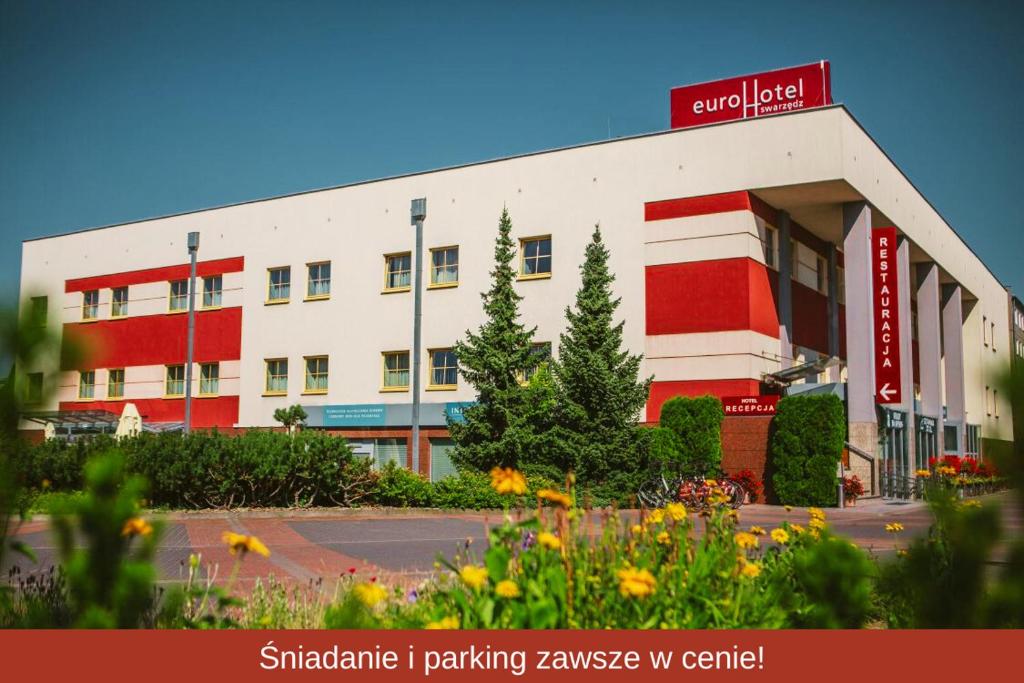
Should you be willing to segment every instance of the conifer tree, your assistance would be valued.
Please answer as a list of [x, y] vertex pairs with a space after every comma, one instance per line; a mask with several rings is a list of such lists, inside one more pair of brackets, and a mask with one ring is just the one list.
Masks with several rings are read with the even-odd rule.
[[520, 323], [518, 306], [522, 298], [514, 289], [515, 271], [512, 264], [515, 253], [511, 235], [512, 223], [506, 208], [501, 215], [495, 249], [495, 265], [490, 289], [482, 294], [485, 321], [476, 333], [467, 330], [465, 339], [455, 345], [461, 375], [477, 392], [477, 403], [463, 411], [464, 422], [449, 422], [449, 431], [455, 443], [452, 459], [459, 466], [486, 470], [494, 466], [516, 466], [530, 448], [530, 424], [521, 419], [526, 413], [526, 392], [519, 380], [523, 371], [531, 363], [531, 342], [534, 330], [528, 330]]
[[618, 481], [621, 488], [630, 486], [631, 475], [643, 465], [640, 445], [642, 436], [637, 427], [638, 416], [647, 399], [651, 379], [640, 380], [639, 373], [642, 356], [622, 351], [623, 321], [615, 323], [613, 318], [621, 300], [612, 295], [613, 276], [608, 267], [609, 253], [602, 240], [599, 226], [595, 226], [591, 241], [586, 247], [581, 286], [576, 296], [575, 309], [567, 308], [567, 330], [561, 334], [558, 358], [551, 366], [559, 392], [560, 437], [568, 441], [568, 448], [574, 455], [581, 483], [593, 485]]

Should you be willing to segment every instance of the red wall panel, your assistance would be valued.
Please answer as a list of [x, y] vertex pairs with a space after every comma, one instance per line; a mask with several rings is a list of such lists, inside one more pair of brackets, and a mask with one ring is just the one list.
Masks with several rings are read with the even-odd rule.
[[[189, 263], [168, 266], [66, 280], [65, 292], [75, 292], [96, 289], [117, 287], [172, 280], [187, 279], [191, 273]], [[197, 262], [197, 276], [202, 277], [233, 272], [241, 272], [244, 268], [244, 257], [234, 257], [221, 259]]]
[[735, 258], [646, 267], [646, 334], [651, 335], [740, 330], [752, 330], [778, 338], [778, 322], [774, 297], [765, 266], [749, 258]]
[[718, 397], [760, 395], [760, 382], [752, 379], [717, 379], [711, 380], [654, 381], [651, 386], [647, 406], [646, 422], [650, 423], [657, 422], [660, 417], [661, 406], [669, 399], [676, 396], [694, 396], [713, 395]]
[[[120, 415], [126, 402], [134, 403], [144, 422], [180, 422], [184, 420], [184, 399], [136, 399], [125, 401], [96, 401], [84, 402], [80, 401], [60, 402], [59, 409], [63, 411], [86, 410], [103, 410]], [[210, 427], [232, 427], [238, 420], [239, 396], [221, 396], [206, 398], [194, 398], [192, 402], [192, 425], [199, 428]]]
[[[64, 325], [64, 350], [61, 369], [69, 370], [183, 363], [186, 357], [187, 331], [187, 314], [161, 314]], [[241, 306], [207, 311], [196, 311], [195, 362], [234, 360], [240, 359], [242, 312]], [[82, 350], [79, 358], [71, 350], [77, 345]]]

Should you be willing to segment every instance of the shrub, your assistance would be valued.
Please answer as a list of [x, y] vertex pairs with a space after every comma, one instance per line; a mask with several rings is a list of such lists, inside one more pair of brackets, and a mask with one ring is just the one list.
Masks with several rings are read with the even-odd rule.
[[837, 470], [845, 440], [846, 427], [843, 405], [839, 398], [833, 395], [821, 396], [791, 396], [780, 399], [772, 426], [769, 451], [773, 472], [772, 484], [779, 501], [785, 504], [807, 506], [829, 506], [837, 503]]
[[422, 476], [392, 462], [388, 462], [375, 478], [372, 496], [373, 502], [379, 505], [398, 507], [428, 507], [433, 505], [434, 492], [431, 482]]
[[681, 469], [683, 465], [683, 441], [673, 430], [659, 425], [650, 430], [649, 444], [651, 460], [664, 470], [675, 471]]
[[691, 397], [677, 396], [663, 403], [661, 412], [660, 425], [673, 431], [681, 443], [681, 467], [684, 474], [716, 476], [720, 473], [722, 455], [721, 438], [721, 425], [724, 415], [721, 402], [713, 396]]

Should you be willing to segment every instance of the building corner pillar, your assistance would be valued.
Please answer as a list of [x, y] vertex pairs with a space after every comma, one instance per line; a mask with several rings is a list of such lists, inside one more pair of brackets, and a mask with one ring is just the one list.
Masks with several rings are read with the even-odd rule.
[[[828, 269], [827, 280], [828, 295], [827, 304], [828, 326], [828, 352], [830, 357], [836, 359], [840, 358], [840, 337], [838, 287], [838, 258], [836, 245], [829, 242], [827, 254], [827, 265]], [[828, 369], [829, 381], [837, 383], [841, 381], [841, 365], [837, 363]]]
[[[963, 313], [962, 290], [958, 284], [943, 284], [942, 289], [942, 331], [944, 366], [946, 415], [945, 422], [957, 425], [956, 455], [963, 455], [966, 431], [965, 389], [963, 347]], [[943, 433], [939, 444], [945, 454]]]
[[907, 470], [904, 475], [913, 476], [916, 460], [916, 429], [912, 333], [913, 325], [911, 303], [911, 289], [910, 242], [904, 237], [900, 237], [898, 241], [897, 255], [898, 313], [900, 325], [901, 391], [902, 399], [900, 409], [906, 412], [907, 451], [906, 456]]
[[878, 481], [878, 424], [875, 402], [872, 249], [872, 219], [870, 206], [864, 201], [843, 204], [843, 224], [844, 280], [846, 296], [846, 321], [847, 375], [846, 393], [848, 416], [848, 440], [855, 447], [875, 457], [872, 466], [859, 458], [851, 458], [851, 470], [864, 481]]
[[793, 366], [794, 352], [793, 346], [792, 269], [791, 236], [791, 226], [789, 214], [785, 211], [779, 210], [777, 214], [778, 242], [778, 310], [781, 369], [787, 369]]

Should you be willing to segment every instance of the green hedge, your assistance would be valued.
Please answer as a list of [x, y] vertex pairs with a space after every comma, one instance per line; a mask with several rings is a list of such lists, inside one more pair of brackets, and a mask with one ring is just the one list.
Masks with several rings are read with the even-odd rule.
[[[722, 456], [721, 429], [724, 413], [721, 402], [718, 398], [709, 395], [700, 397], [674, 397], [663, 403], [659, 425], [670, 430], [678, 437], [678, 455], [674, 458], [683, 474], [692, 475], [715, 476], [720, 473]], [[661, 458], [671, 458], [671, 450], [675, 445], [673, 441], [661, 434], [655, 437]]]
[[[117, 447], [124, 455], [127, 473], [143, 475], [149, 483], [149, 503], [156, 507], [180, 508], [283, 507], [380, 505], [399, 507], [435, 507], [449, 509], [500, 509], [509, 501], [491, 489], [489, 473], [466, 471], [434, 483], [392, 462], [377, 472], [369, 459], [355, 456], [344, 439], [310, 429], [291, 435], [278, 432], [252, 430], [236, 437], [213, 432], [196, 432], [191, 435], [146, 433], [118, 442], [107, 435], [71, 443], [60, 440], [47, 441], [27, 449], [21, 465], [22, 478], [29, 488], [51, 492], [72, 492], [82, 489], [84, 464], [95, 455]], [[546, 473], [526, 472], [530, 499], [538, 489], [559, 487]]]
[[842, 401], [835, 395], [819, 396], [794, 396], [782, 398], [779, 402], [773, 423], [769, 449], [769, 467], [773, 471], [772, 481], [775, 494], [781, 504], [829, 506], [837, 504], [837, 472], [846, 436], [846, 420]]

